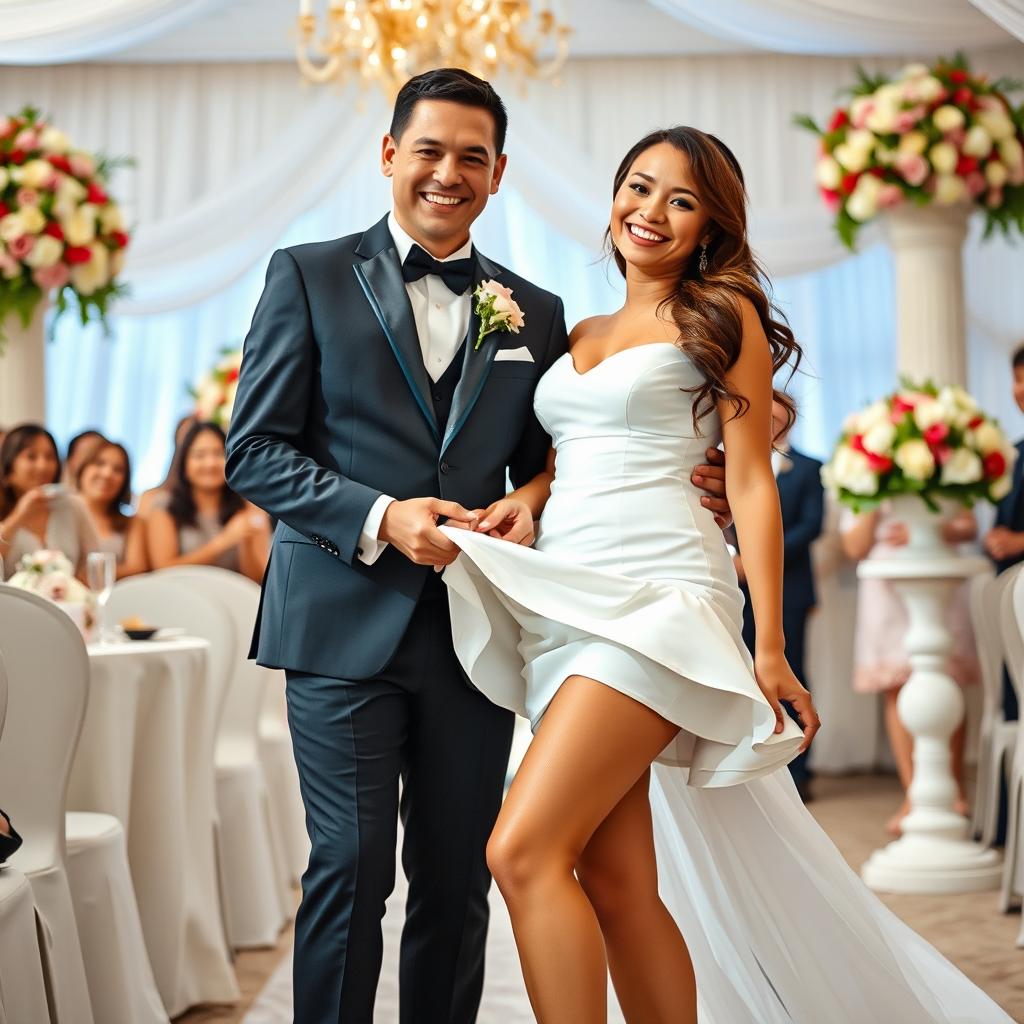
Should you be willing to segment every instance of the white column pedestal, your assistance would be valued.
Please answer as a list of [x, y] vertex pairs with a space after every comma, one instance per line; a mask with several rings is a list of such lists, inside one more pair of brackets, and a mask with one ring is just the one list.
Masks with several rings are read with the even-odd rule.
[[24, 328], [18, 316], [10, 315], [2, 325], [6, 340], [0, 353], [0, 427], [7, 429], [24, 422], [45, 423], [46, 410], [45, 391], [45, 354], [44, 321], [47, 303], [39, 302], [29, 328]]
[[860, 577], [888, 579], [906, 605], [910, 622], [905, 644], [913, 672], [897, 698], [900, 718], [914, 738], [914, 776], [908, 794], [911, 810], [903, 820], [901, 838], [874, 852], [862, 868], [862, 879], [874, 890], [907, 893], [953, 893], [997, 888], [1002, 870], [999, 854], [968, 839], [969, 821], [954, 810], [957, 791], [950, 764], [950, 738], [964, 716], [964, 702], [959, 685], [948, 675], [947, 664], [953, 641], [946, 623], [947, 613], [954, 590], [968, 577], [989, 570], [984, 558], [936, 557], [901, 557], [864, 561], [857, 572]]
[[918, 380], [931, 379], [938, 385], [967, 385], [967, 374], [962, 249], [972, 206], [966, 204], [942, 207], [933, 205], [919, 207], [909, 203], [887, 210], [883, 217], [895, 264], [897, 320], [897, 365], [899, 374]]

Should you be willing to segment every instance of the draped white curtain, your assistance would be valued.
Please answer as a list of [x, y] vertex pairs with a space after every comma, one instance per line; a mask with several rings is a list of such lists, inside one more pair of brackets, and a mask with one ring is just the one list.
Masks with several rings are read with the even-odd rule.
[[72, 0], [4, 0], [0, 7], [0, 64], [47, 64], [91, 59], [120, 51], [147, 41], [221, 6], [226, 0]]
[[[938, 51], [1000, 44], [1006, 37], [1000, 28], [962, 0], [863, 0], [853, 3], [848, 0], [717, 0], [712, 5], [704, 0], [650, 0], [656, 7], [714, 36], [768, 50], [790, 53], [848, 55], [853, 54], [927, 54]], [[1015, 31], [988, 8], [1017, 8], [1018, 19], [1020, 4], [1012, 0], [970, 0], [1009, 31]]]
[[973, 5], [1006, 30], [1020, 40], [1024, 40], [1024, 0], [969, 0]]

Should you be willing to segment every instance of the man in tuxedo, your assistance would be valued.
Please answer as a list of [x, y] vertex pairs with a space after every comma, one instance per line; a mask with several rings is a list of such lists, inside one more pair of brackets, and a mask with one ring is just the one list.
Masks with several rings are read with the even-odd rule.
[[[258, 663], [286, 670], [288, 712], [312, 847], [295, 928], [294, 974], [295, 1020], [301, 1024], [370, 1024], [381, 960], [381, 918], [394, 882], [397, 817], [405, 825], [402, 861], [409, 883], [400, 972], [402, 1024], [468, 1024], [475, 1019], [482, 988], [489, 885], [484, 849], [501, 801], [514, 718], [470, 687], [454, 654], [445, 586], [436, 569], [452, 562], [459, 550], [436, 528], [443, 518], [466, 527], [495, 528], [509, 542], [530, 542], [540, 502], [504, 499], [506, 470], [517, 488], [544, 471], [550, 441], [532, 412], [535, 382], [568, 348], [561, 300], [489, 260], [471, 244], [470, 227], [500, 183], [506, 166], [504, 105], [489, 84], [462, 71], [441, 68], [413, 78], [400, 91], [381, 153], [382, 172], [392, 180], [393, 211], [364, 233], [275, 252], [247, 340], [228, 442], [229, 485], [278, 519], [253, 647]], [[491, 333], [477, 346], [479, 322], [471, 292], [487, 278], [511, 288], [526, 320], [519, 333]], [[709, 507], [727, 517], [722, 467], [698, 466]]]
[[[810, 689], [804, 669], [807, 621], [816, 601], [810, 546], [821, 533], [824, 511], [824, 495], [820, 477], [821, 463], [792, 447], [787, 441], [786, 410], [774, 401], [772, 413], [773, 429], [776, 435], [776, 448], [771, 455], [778, 488], [784, 534], [783, 623], [787, 658], [798, 680]], [[742, 563], [742, 554], [736, 553], [734, 560], [745, 598], [743, 618], [743, 637], [750, 651], [755, 651], [755, 624]], [[788, 766], [802, 799], [806, 802], [811, 798], [811, 772], [806, 751], [796, 757]], [[789, 705], [786, 710], [797, 719]]]

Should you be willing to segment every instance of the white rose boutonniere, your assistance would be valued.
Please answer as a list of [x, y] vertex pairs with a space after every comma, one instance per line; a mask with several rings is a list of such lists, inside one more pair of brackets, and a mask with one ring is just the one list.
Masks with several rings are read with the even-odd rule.
[[478, 350], [487, 334], [497, 331], [517, 333], [525, 324], [524, 314], [512, 297], [512, 291], [492, 279], [482, 282], [473, 293], [476, 302], [475, 311], [480, 320], [480, 328], [473, 350]]

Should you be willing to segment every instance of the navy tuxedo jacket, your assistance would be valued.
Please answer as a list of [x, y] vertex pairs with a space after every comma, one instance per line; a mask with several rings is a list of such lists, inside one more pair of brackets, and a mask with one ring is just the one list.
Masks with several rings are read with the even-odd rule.
[[[1011, 490], [999, 504], [994, 525], [1006, 527], [1016, 532], [1024, 532], [1024, 501], [1021, 494], [1024, 489], [1024, 439], [1016, 444], [1018, 457], [1014, 465]], [[997, 572], [1001, 573], [1006, 569], [1024, 560], [1024, 554], [1016, 557], [995, 561]]]
[[777, 479], [784, 533], [784, 601], [787, 608], [810, 608], [816, 601], [810, 549], [812, 543], [821, 533], [824, 510], [824, 495], [820, 477], [821, 463], [791, 447], [786, 454], [790, 464], [778, 473]]
[[[271, 259], [264, 289], [248, 333], [228, 440], [227, 473], [229, 485], [278, 520], [251, 652], [262, 665], [347, 679], [366, 679], [380, 672], [393, 656], [432, 567], [415, 565], [392, 546], [370, 567], [357, 559], [357, 544], [367, 514], [381, 493], [400, 499], [435, 496], [472, 508], [485, 507], [505, 494], [507, 470], [517, 487], [544, 469], [551, 441], [532, 412], [537, 379], [568, 349], [562, 301], [474, 252], [480, 281], [491, 277], [512, 288], [526, 320], [519, 334], [492, 333], [474, 350], [479, 318], [471, 317], [463, 364], [446, 431], [438, 430], [414, 318], [386, 217], [363, 234], [277, 251]], [[528, 348], [534, 361], [494, 360], [499, 348]]]

